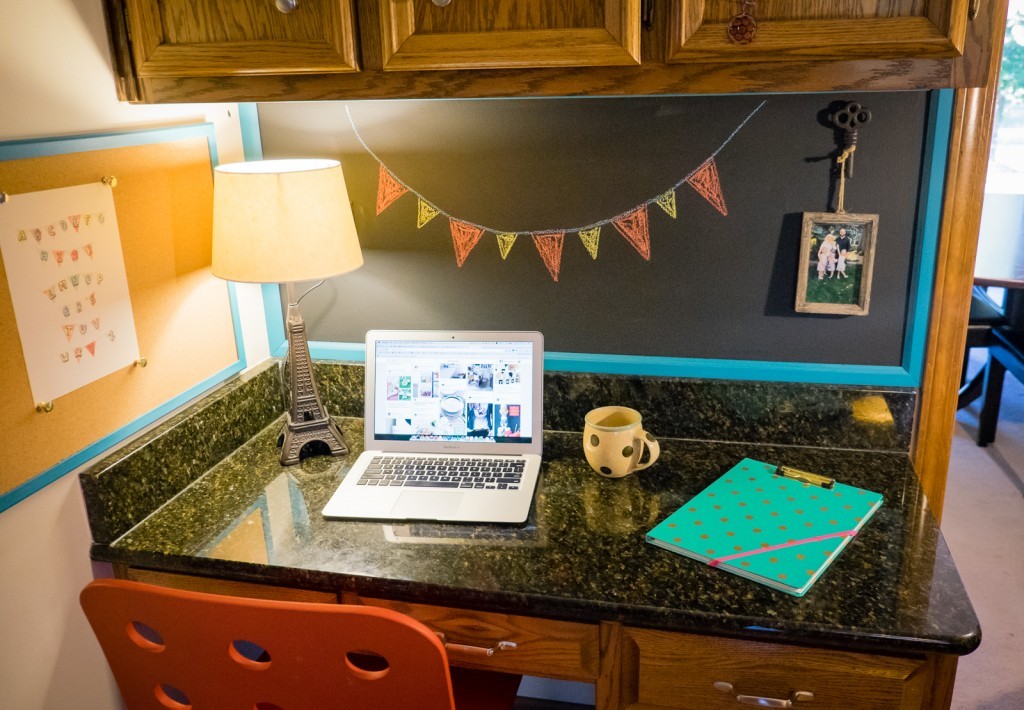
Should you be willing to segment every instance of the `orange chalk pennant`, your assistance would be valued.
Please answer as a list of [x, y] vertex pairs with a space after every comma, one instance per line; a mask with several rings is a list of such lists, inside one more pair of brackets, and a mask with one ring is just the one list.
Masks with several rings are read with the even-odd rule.
[[695, 173], [687, 179], [687, 183], [703, 197], [724, 216], [729, 215], [721, 188], [718, 171], [714, 158], [709, 158], [705, 163], [701, 165]]
[[66, 337], [69, 342], [71, 341], [74, 331], [75, 327], [72, 323], [71, 325], [62, 325], [63, 330]]
[[81, 215], [72, 215], [68, 217], [75, 231], [78, 232], [80, 223]]
[[651, 257], [648, 214], [646, 205], [643, 205], [632, 212], [623, 217], [612, 221], [613, 225], [641, 255], [644, 259], [649, 261]]
[[483, 229], [454, 219], [450, 219], [450, 227], [453, 239], [457, 263], [457, 265], [461, 268], [469, 254], [477, 244], [483, 233]]
[[95, 349], [96, 343], [97, 342], [93, 341], [85, 345], [85, 347], [89, 351], [90, 355], [95, 355]]
[[587, 230], [582, 230], [577, 233], [591, 257], [596, 260], [598, 255], [598, 250], [601, 227], [600, 226]]
[[428, 203], [421, 198], [418, 199], [417, 222], [417, 228], [421, 228], [436, 216], [439, 214], [439, 210]]
[[655, 203], [674, 219], [677, 217], [676, 198], [675, 189], [672, 189], [654, 199]]
[[506, 259], [517, 238], [517, 234], [513, 233], [498, 233], [497, 237], [500, 255], [504, 261]]
[[564, 240], [564, 231], [559, 232], [536, 234], [532, 235], [537, 250], [554, 281], [557, 282], [560, 269], [560, 264]]
[[396, 200], [409, 190], [403, 185], [385, 168], [383, 164], [380, 165], [378, 188], [376, 207], [376, 214], [379, 215]]

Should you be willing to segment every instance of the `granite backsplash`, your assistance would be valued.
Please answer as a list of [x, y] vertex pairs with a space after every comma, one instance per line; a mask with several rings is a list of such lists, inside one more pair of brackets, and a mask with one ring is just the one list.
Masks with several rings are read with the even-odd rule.
[[[585, 413], [594, 407], [615, 404], [634, 407], [644, 415], [645, 428], [657, 437], [746, 444], [768, 444], [898, 453], [909, 453], [917, 396], [915, 389], [724, 381], [558, 372], [545, 375], [545, 430], [581, 432]], [[109, 543], [128, 531], [272, 422], [288, 407], [283, 364], [275, 359], [229, 381], [167, 421], [120, 448], [80, 474], [95, 543]], [[363, 417], [364, 366], [355, 363], [317, 362], [315, 368], [322, 400], [332, 416]]]

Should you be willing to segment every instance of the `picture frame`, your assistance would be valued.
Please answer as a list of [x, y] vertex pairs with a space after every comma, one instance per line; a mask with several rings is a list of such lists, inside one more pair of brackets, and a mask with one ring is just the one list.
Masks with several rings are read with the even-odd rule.
[[869, 310], [873, 265], [879, 218], [876, 214], [810, 212], [803, 214], [795, 311], [805, 313], [867, 316]]

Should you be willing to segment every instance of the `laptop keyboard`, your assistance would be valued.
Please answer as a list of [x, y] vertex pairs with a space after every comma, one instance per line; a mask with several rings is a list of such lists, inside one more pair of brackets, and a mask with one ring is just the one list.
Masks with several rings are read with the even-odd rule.
[[417, 456], [377, 456], [372, 459], [356, 485], [403, 487], [517, 490], [520, 486], [526, 461], [509, 458], [436, 458]]

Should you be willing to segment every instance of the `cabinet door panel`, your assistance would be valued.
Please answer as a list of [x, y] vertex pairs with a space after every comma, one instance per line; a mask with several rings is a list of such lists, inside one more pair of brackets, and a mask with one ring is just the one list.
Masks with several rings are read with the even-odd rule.
[[[813, 700], [795, 702], [794, 707], [842, 708], [846, 710], [865, 710], [884, 707], [905, 710], [920, 707], [931, 681], [932, 669], [926, 660], [889, 657], [629, 628], [623, 630], [623, 707], [648, 710], [699, 710], [739, 707], [737, 695], [748, 696], [752, 705], [755, 698], [790, 700], [799, 691], [813, 694]], [[766, 707], [783, 707], [766, 700], [761, 704]], [[731, 691], [715, 685], [729, 684]]]
[[[450, 662], [457, 666], [519, 674], [526, 674], [588, 682], [593, 682], [598, 676], [600, 648], [598, 625], [544, 619], [370, 598], [360, 598], [360, 603], [392, 609], [417, 619], [435, 631], [443, 634]], [[496, 647], [501, 641], [512, 642], [515, 646], [486, 655], [481, 650]]]
[[727, 35], [729, 19], [740, 11], [742, 2], [714, 0], [672, 0], [671, 7], [668, 58], [670, 62], [705, 61], [725, 62], [810, 60], [825, 61], [868, 59], [929, 58], [959, 57], [963, 52], [968, 20], [968, 0], [788, 0], [764, 0], [748, 4], [747, 11], [755, 17], [758, 27], [756, 37], [749, 45], [732, 44]]
[[351, 0], [300, 0], [295, 10], [286, 14], [276, 9], [273, 0], [127, 0], [126, 5], [136, 71], [139, 77], [172, 77], [354, 71], [358, 69]]
[[544, 2], [540, 0], [456, 0], [445, 7], [437, 7], [429, 0], [383, 0], [381, 7], [382, 57], [384, 70], [405, 70], [630, 65], [640, 63], [640, 0], [565, 0], [561, 2]]

